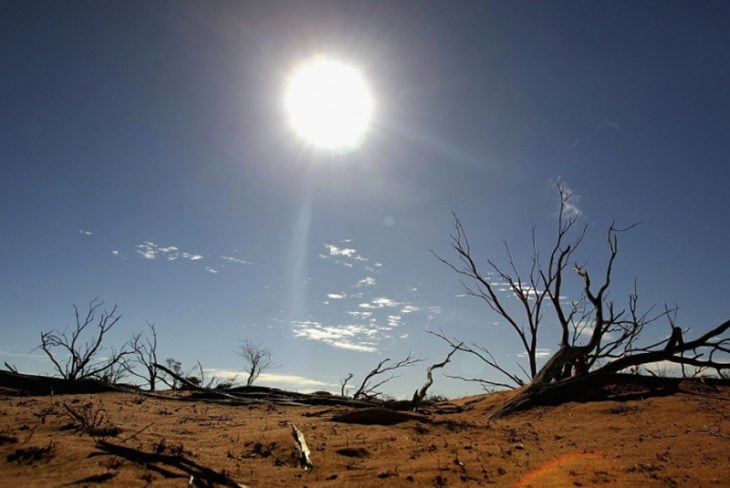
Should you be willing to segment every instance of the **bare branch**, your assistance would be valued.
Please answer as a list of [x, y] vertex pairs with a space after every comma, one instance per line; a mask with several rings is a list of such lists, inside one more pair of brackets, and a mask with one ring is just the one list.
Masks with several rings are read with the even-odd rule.
[[[148, 384], [150, 391], [155, 391], [157, 382], [159, 375], [157, 367], [154, 365], [158, 362], [157, 353], [157, 347], [158, 343], [156, 329], [154, 323], [147, 323], [150, 334], [143, 343], [142, 340], [142, 333], [135, 335], [130, 342], [131, 354], [131, 359], [125, 362], [125, 367], [127, 372], [143, 380]], [[140, 373], [137, 371], [136, 367], [140, 367], [144, 372]]]
[[[478, 358], [489, 366], [507, 377], [513, 383], [507, 388], [512, 388], [515, 386], [521, 386], [525, 384], [524, 380], [517, 375], [510, 372], [505, 368], [499, 364], [489, 350], [480, 346], [475, 345], [469, 346], [465, 345], [463, 341], [459, 341], [448, 337], [441, 331], [437, 332], [433, 331], [426, 332], [445, 341], [453, 348], [466, 353], [471, 354]], [[502, 382], [498, 384], [504, 385]]]
[[248, 376], [246, 382], [246, 386], [251, 386], [257, 380], [261, 373], [273, 367], [272, 356], [271, 352], [266, 348], [260, 345], [254, 343], [246, 339], [239, 348], [238, 353], [244, 360]]
[[[49, 358], [60, 375], [65, 379], [74, 380], [95, 377], [109, 377], [108, 373], [118, 367], [125, 357], [132, 353], [126, 344], [119, 351], [112, 351], [111, 358], [104, 363], [100, 363], [96, 360], [103, 349], [102, 345], [105, 336], [118, 322], [122, 318], [117, 313], [116, 304], [110, 311], [100, 310], [105, 303], [96, 298], [89, 303], [86, 315], [82, 316], [79, 311], [78, 307], [74, 304], [75, 327], [68, 333], [55, 330], [41, 332], [41, 347]], [[94, 324], [96, 325], [96, 332], [85, 340], [88, 335], [86, 330]], [[118, 372], [110, 376], [118, 376]], [[61, 353], [53, 352], [60, 349]]]
[[412, 401], [413, 406], [411, 407], [415, 410], [425, 397], [428, 390], [433, 383], [432, 371], [435, 369], [442, 368], [449, 363], [454, 353], [464, 344], [460, 343], [459, 345], [453, 346], [451, 350], [443, 361], [433, 364], [427, 368], [426, 374], [428, 378], [420, 390], [415, 391]]
[[390, 357], [379, 362], [377, 366], [365, 376], [362, 383], [353, 396], [354, 399], [359, 399], [372, 398], [378, 396], [378, 388], [397, 377], [391, 376], [375, 384], [370, 383], [373, 378], [387, 372], [395, 370], [400, 368], [407, 367], [422, 361], [421, 359], [412, 358], [410, 352], [405, 358], [388, 366], [385, 365], [391, 361]]
[[347, 377], [344, 378], [340, 380], [341, 390], [341, 396], [346, 398], [347, 394], [346, 384], [354, 377], [353, 373], [348, 373]]

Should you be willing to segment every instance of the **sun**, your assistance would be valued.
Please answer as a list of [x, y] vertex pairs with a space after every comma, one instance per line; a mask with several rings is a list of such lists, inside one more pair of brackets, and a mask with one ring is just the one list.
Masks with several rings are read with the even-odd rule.
[[374, 104], [370, 91], [362, 75], [354, 66], [323, 57], [318, 57], [307, 61], [295, 68], [287, 81], [284, 104], [289, 122], [296, 133], [311, 146], [338, 152], [350, 151], [361, 145], [368, 131], [373, 116]]

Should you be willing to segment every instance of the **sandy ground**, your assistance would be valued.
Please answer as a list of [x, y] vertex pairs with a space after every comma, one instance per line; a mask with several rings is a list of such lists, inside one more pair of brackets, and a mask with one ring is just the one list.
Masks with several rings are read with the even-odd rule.
[[[487, 420], [488, 412], [510, 393], [498, 393], [445, 402], [430, 408], [423, 416], [391, 425], [363, 425], [334, 420], [354, 410], [344, 407], [259, 405], [231, 406], [169, 398], [151, 398], [135, 394], [114, 393], [25, 397], [0, 391], [0, 478], [3, 486], [49, 487], [54, 486], [222, 486], [277, 487], [411, 487], [482, 486], [511, 487], [730, 487], [730, 388], [691, 384], [673, 396], [618, 402], [568, 403], [558, 407], [541, 407], [500, 420]], [[291, 423], [300, 428], [311, 451], [312, 471], [300, 468]], [[364, 421], [385, 420], [384, 413], [357, 413]]]

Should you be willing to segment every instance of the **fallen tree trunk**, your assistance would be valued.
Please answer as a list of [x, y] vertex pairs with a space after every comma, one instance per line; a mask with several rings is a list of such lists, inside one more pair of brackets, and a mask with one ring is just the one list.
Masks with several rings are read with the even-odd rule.
[[552, 406], [572, 402], [606, 401], [604, 400], [623, 401], [641, 399], [654, 396], [664, 396], [671, 395], [680, 391], [684, 383], [699, 383], [713, 385], [730, 385], [730, 380], [713, 378], [693, 379], [674, 377], [660, 377], [595, 371], [582, 376], [573, 377], [557, 382], [531, 384], [519, 390], [516, 395], [502, 405], [489, 416], [493, 418], [503, 417], [513, 413], [537, 406]]

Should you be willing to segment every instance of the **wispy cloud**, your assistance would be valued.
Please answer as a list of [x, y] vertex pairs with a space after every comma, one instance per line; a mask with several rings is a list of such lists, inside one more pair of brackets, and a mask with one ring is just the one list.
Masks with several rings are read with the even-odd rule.
[[[369, 261], [369, 259], [363, 256], [355, 249], [351, 247], [341, 247], [330, 243], [326, 243], [322, 246], [327, 250], [327, 253], [319, 254], [320, 258], [325, 260], [334, 258], [332, 262], [351, 268], [353, 267], [353, 262], [360, 262], [364, 263]], [[352, 242], [351, 238], [340, 242], [340, 244], [348, 244]]]
[[174, 261], [180, 259], [194, 261], [202, 260], [205, 257], [197, 253], [181, 252], [179, 247], [173, 245], [163, 247], [151, 241], [144, 241], [144, 242], [135, 246], [138, 254], [143, 258], [149, 260], [153, 260], [162, 259], [168, 261]]
[[87, 236], [94, 236], [94, 232], [88, 230], [80, 229], [79, 228], [78, 232], [80, 235]]
[[602, 120], [598, 127], [598, 129], [609, 129], [613, 130], [620, 131], [622, 130], [622, 126], [618, 123], [612, 120], [606, 118]]
[[355, 287], [359, 288], [362, 287], [367, 287], [376, 285], [376, 279], [370, 276], [367, 276], [356, 283]]
[[386, 297], [378, 297], [368, 302], [359, 304], [358, 307], [366, 309], [381, 309], [387, 307], [394, 308], [402, 305], [401, 303]]
[[[539, 359], [542, 359], [550, 357], [552, 353], [551, 350], [538, 348], [535, 352], [535, 357]], [[525, 351], [518, 353], [518, 357], [525, 358], [527, 357], [527, 353]]]
[[402, 316], [400, 315], [389, 315], [387, 318], [387, 323], [389, 328], [395, 328], [402, 324]]
[[361, 319], [367, 319], [372, 317], [372, 312], [354, 311], [347, 311], [346, 313], [356, 318]]
[[356, 256], [356, 250], [351, 248], [340, 248], [334, 245], [330, 244], [323, 245], [329, 250], [329, 256], [342, 256], [350, 258]]
[[[205, 256], [203, 254], [186, 251], [181, 250], [179, 246], [175, 245], [162, 246], [152, 241], [145, 241], [134, 246], [137, 255], [146, 260], [155, 261], [153, 260], [173, 262], [181, 260], [193, 262], [204, 261], [205, 265], [202, 269], [211, 274], [217, 274], [228, 265], [241, 266], [253, 264], [251, 262], [239, 257], [230, 255], [222, 255], [217, 257]], [[111, 253], [116, 256], [121, 256], [121, 251], [114, 249]]]
[[157, 250], [158, 246], [153, 242], [149, 241], [146, 241], [141, 244], [136, 245], [137, 253], [145, 259], [149, 260], [153, 260], [157, 259]]
[[329, 299], [336, 300], [341, 300], [345, 298], [346, 298], [347, 295], [343, 293], [328, 293], [327, 296]]
[[250, 262], [236, 257], [228, 256], [221, 256], [220, 259], [229, 263], [245, 265], [247, 265], [251, 264]]
[[318, 322], [310, 321], [293, 322], [295, 336], [325, 343], [337, 348], [363, 352], [374, 352], [377, 350], [375, 341], [373, 339], [378, 332], [377, 330], [364, 325], [354, 324], [347, 324], [331, 326], [326, 326]]
[[583, 212], [579, 206], [581, 201], [581, 196], [572, 188], [559, 178], [553, 181], [551, 188], [553, 191], [557, 182], [562, 187], [569, 196], [568, 200], [565, 204], [563, 210], [566, 217], [573, 217], [575, 218], [583, 216]]
[[0, 357], [5, 357], [17, 359], [42, 359], [48, 357], [44, 354], [40, 353], [22, 353], [4, 350], [0, 350]]
[[[308, 389], [320, 389], [337, 386], [333, 384], [297, 375], [262, 372], [257, 380], [257, 384], [281, 386], [297, 390]], [[211, 368], [204, 368], [205, 376], [211, 378], [215, 377], [226, 380], [232, 380], [236, 378], [240, 380], [246, 380], [248, 373], [244, 371], [230, 370]]]

